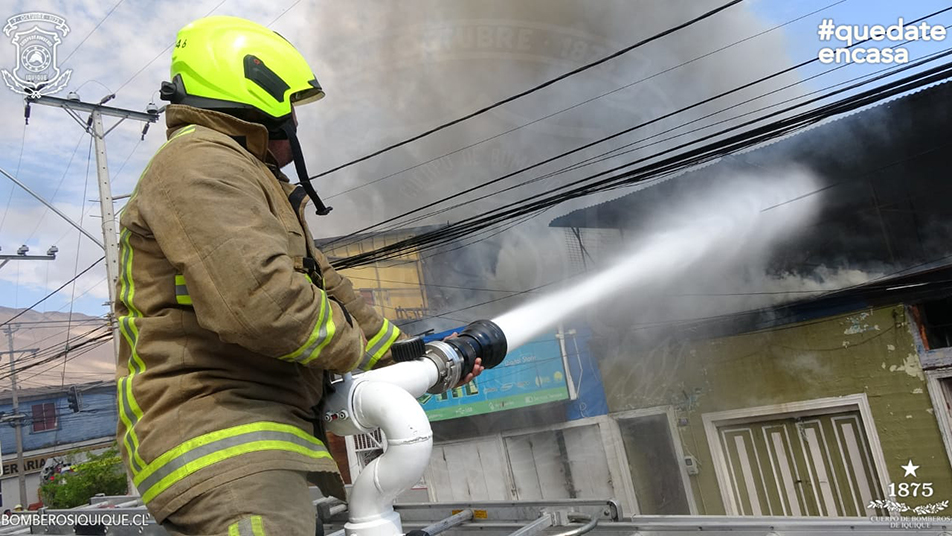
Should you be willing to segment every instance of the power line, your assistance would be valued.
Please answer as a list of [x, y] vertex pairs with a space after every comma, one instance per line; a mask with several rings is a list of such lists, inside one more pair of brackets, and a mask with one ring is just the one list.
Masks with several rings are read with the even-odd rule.
[[640, 79], [600, 94], [531, 121], [441, 155], [370, 181], [328, 196], [328, 200], [374, 184], [461, 152], [472, 148], [548, 119], [652, 79], [723, 51], [766, 34], [843, 3], [848, 0], [839, 0], [819, 9], [734, 42], [717, 49]]
[[[67, 349], [37, 362], [28, 364], [17, 370], [17, 373], [21, 373], [41, 365], [57, 360], [71, 350], [73, 350], [87, 346], [102, 341], [112, 338], [112, 333], [110, 332], [79, 343], [72, 348]], [[10, 377], [10, 373], [6, 373], [5, 375], [0, 376], [0, 380], [8, 379]]]
[[[392, 224], [383, 228], [382, 231], [398, 229], [457, 208], [531, 184], [573, 171], [626, 154], [698, 132], [722, 124], [731, 122], [744, 117], [800, 99], [889, 70], [889, 67], [871, 74], [864, 75], [811, 92], [785, 100], [723, 120], [705, 125], [694, 129], [625, 151], [618, 151], [661, 136], [762, 98], [769, 96], [848, 66], [844, 64], [830, 69], [788, 85], [748, 99], [706, 115], [678, 125], [644, 138], [639, 139], [553, 171], [479, 197], [419, 215], [407, 221]], [[433, 204], [437, 204], [445, 200], [439, 200]]]
[[[108, 324], [105, 319], [97, 318], [98, 319], [78, 320], [71, 321], [73, 325], [79, 325], [93, 323], [97, 323], [101, 325], [94, 329], [96, 329]], [[31, 345], [37, 345], [48, 340], [59, 337], [70, 330], [61, 330], [53, 334], [38, 340], [34, 339]], [[40, 350], [41, 352], [54, 346], [50, 346]], [[21, 326], [27, 323], [17, 323], [14, 325]], [[91, 332], [86, 332], [88, 333], [79, 336], [81, 337]]]
[[[84, 137], [87, 133], [83, 132], [79, 137], [65, 169], [49, 202], [53, 204], [71, 167], [73, 160]], [[33, 230], [25, 242], [28, 242], [34, 236], [48, 213], [49, 213], [49, 207], [44, 206], [44, 211]]]
[[[17, 363], [31, 363], [45, 358], [51, 355], [59, 349], [67, 347], [68, 345], [60, 343], [54, 343], [38, 349], [34, 353], [28, 354], [24, 357], [19, 358], [14, 361]], [[86, 338], [95, 333], [104, 329], [109, 329], [109, 325], [104, 323], [79, 335], [79, 338]], [[44, 341], [52, 337], [47, 337]]]
[[[17, 186], [15, 184], [11, 186], [10, 193], [3, 213], [0, 217], [0, 231], [2, 228], [9, 211], [11, 202]], [[25, 145], [26, 123], [24, 125], [21, 140], [21, 145], [17, 162], [16, 171], [14, 175], [18, 177], [21, 165]]]
[[661, 32], [620, 50], [528, 89], [436, 127], [414, 136], [410, 137], [369, 154], [312, 176], [309, 180], [316, 179], [369, 159], [394, 149], [418, 140], [499, 107], [540, 90], [572, 76], [593, 68], [625, 54], [635, 49], [695, 24], [739, 3], [744, 0], [733, 0], [721, 6], [686, 22]]
[[[60, 343], [55, 343], [37, 350], [37, 351], [15, 360], [16, 364], [25, 364], [38, 362], [58, 353], [61, 349], [74, 348], [79, 345], [69, 346], [71, 345]], [[106, 329], [108, 334], [110, 327], [108, 324], [102, 324], [84, 332], [78, 337], [87, 340], [96, 333]]]
[[[65, 370], [70, 348], [71, 336], [71, 326], [74, 307], [76, 299], [75, 295], [76, 285], [76, 277], [74, 276], [71, 286], [71, 293], [68, 317], [67, 328], [66, 349], [64, 355], [62, 382], [65, 386]], [[90, 136], [90, 143], [88, 155], [82, 199], [86, 200], [88, 188], [90, 163], [92, 155], [92, 136]], [[81, 242], [83, 237], [81, 233], [77, 233], [77, 239], [76, 246], [77, 250], [76, 257], [74, 261], [74, 275], [78, 270]], [[82, 217], [78, 223], [82, 227], [83, 222]], [[54, 443], [56, 438], [58, 430], [54, 434]]]
[[4, 322], [0, 323], [0, 327], [10, 324], [12, 321], [26, 313], [53, 296], [61, 290], [96, 266], [103, 261], [105, 257], [101, 257], [88, 267], [68, 281], [27, 308], [23, 310]]
[[720, 121], [699, 127], [646, 145], [642, 145], [630, 150], [618, 153], [613, 156], [607, 156], [619, 150], [663, 135], [753, 101], [842, 68], [847, 65], [842, 65], [772, 91], [736, 104], [658, 133], [589, 158], [562, 168], [485, 195], [418, 216], [408, 221], [386, 227], [383, 231], [406, 227], [411, 224], [465, 205], [561, 174], [580, 169], [589, 165], [661, 143], [707, 129], [717, 125], [730, 122], [764, 110], [772, 108], [849, 83], [876, 75], [890, 69], [888, 68], [832, 85], [825, 88], [776, 103]]
[[[82, 293], [75, 297], [75, 300], [78, 300], [96, 288], [101, 284], [107, 281], [108, 277], [105, 276], [99, 280], [88, 287]], [[66, 303], [56, 310], [61, 313], [63, 309], [70, 305], [72, 301]]]
[[[625, 167], [630, 167], [631, 164], [646, 160], [660, 155], [666, 153], [671, 152], [674, 150], [682, 148], [687, 146], [691, 144], [684, 144], [684, 145], [653, 155], [650, 157], [639, 160], [635, 162], [632, 162], [623, 166], [620, 166], [606, 172], [601, 173], [594, 175], [597, 176], [604, 175], [612, 172], [617, 171]], [[695, 143], [704, 139], [709, 139], [718, 136], [727, 132], [730, 130], [734, 130], [740, 127], [747, 126], [755, 122], [760, 121], [767, 117], [762, 117], [754, 121], [749, 122], [743, 125], [738, 125], [738, 126], [728, 130], [722, 131], [712, 136], [708, 136], [701, 140], [697, 140], [691, 143]], [[833, 94], [842, 92], [845, 90], [841, 90], [827, 95], [818, 99], [814, 99], [810, 102], [815, 102], [824, 98], [827, 98]], [[777, 113], [771, 114], [773, 116], [789, 111], [796, 107], [792, 107]], [[858, 84], [846, 89], [846, 90], [853, 89], [858, 86], [863, 84]], [[804, 103], [797, 106], [798, 107], [802, 106], [809, 103]], [[556, 189], [562, 189], [566, 186], [563, 186]], [[946, 53], [939, 55], [947, 55], [947, 51]], [[910, 67], [914, 67], [919, 65], [913, 65]], [[586, 180], [588, 179], [583, 179], [583, 181]], [[935, 57], [931, 59], [936, 59]], [[895, 74], [894, 72], [890, 74]], [[877, 78], [882, 78], [881, 76]], [[576, 182], [582, 182], [580, 181], [576, 181]], [[622, 184], [627, 184], [626, 182]], [[534, 197], [539, 197], [538, 195]]]
[[138, 148], [145, 137], [141, 137], [136, 143], [133, 148], [124, 160], [112, 178], [113, 182], [117, 179], [130, 159]]
[[[383, 288], [382, 290], [411, 290], [420, 286], [425, 287], [443, 288], [450, 289], [485, 292], [517, 292], [512, 290], [503, 289], [481, 288], [449, 285], [445, 284], [425, 283], [417, 283], [359, 276], [353, 275], [347, 275], [348, 279], [352, 280], [356, 279], [361, 280], [373, 281], [385, 283], [392, 283], [412, 285], [406, 288], [390, 287]], [[359, 287], [360, 289], [369, 290], [378, 290], [365, 287]]]
[[278, 20], [288, 13], [288, 12], [299, 4], [301, 0], [296, 0], [286, 8], [277, 16], [273, 19], [265, 26], [269, 28], [275, 24]]
[[[722, 113], [759, 99], [843, 68], [849, 64], [844, 64], [769, 92], [763, 95], [746, 100], [688, 122], [676, 126], [647, 137], [628, 143], [554, 171], [474, 199], [477, 201], [555, 176], [572, 171], [656, 145], [752, 115], [756, 113], [788, 103], [863, 79], [872, 77], [890, 70], [889, 67], [841, 82], [807, 93], [712, 123], [643, 145], [639, 145], [627, 150], [622, 150], [682, 128], [689, 125]], [[472, 202], [472, 200], [449, 206], [427, 214], [421, 215], [401, 224], [388, 227], [386, 229], [398, 228], [459, 207]], [[952, 49], [943, 50], [920, 59], [935, 58]], [[764, 212], [777, 206], [764, 208]], [[780, 204], [790, 203], [793, 199]]]
[[[673, 295], [669, 297], [712, 296], [746, 296], [769, 295], [798, 294], [821, 294], [808, 299], [817, 300], [828, 295], [858, 288], [869, 289], [877, 289], [890, 288], [891, 283], [873, 284], [877, 281], [882, 281], [894, 276], [901, 275], [919, 268], [952, 258], [952, 254], [929, 260], [888, 273], [871, 279], [866, 282], [836, 289], [828, 289], [812, 291], [789, 291], [767, 292], [694, 294]], [[521, 291], [475, 304], [428, 316], [408, 322], [404, 326], [422, 321], [441, 318], [465, 323], [467, 321], [448, 317], [448, 315], [504, 300], [516, 296], [537, 291], [542, 288], [556, 284], [565, 282], [592, 270], [585, 270], [570, 276]], [[691, 324], [706, 320], [715, 320], [727, 317], [779, 309], [780, 305], [772, 305], [766, 307], [746, 312], [737, 312], [720, 315], [682, 320], [674, 320], [633, 326], [634, 329], [645, 329], [680, 323], [685, 324]], [[949, 283], [951, 280], [928, 281], [928, 285]], [[865, 174], [871, 174], [896, 164], [896, 162]], [[810, 324], [797, 323], [798, 326]], [[793, 303], [782, 307], [797, 304]]]
[[[104, 339], [90, 345], [82, 348], [77, 351], [75, 347], [69, 349], [63, 352], [64, 360], [64, 368], [67, 361], [72, 361], [85, 354], [108, 343], [110, 339]], [[27, 381], [43, 374], [51, 372], [56, 372], [55, 369], [59, 366], [59, 362], [53, 362], [52, 365], [38, 372], [36, 372], [22, 379], [18, 377], [18, 382], [21, 381]], [[65, 390], [65, 376], [63, 376], [64, 379], [61, 383], [60, 387]], [[17, 371], [19, 377], [23, 369]], [[58, 361], [58, 355], [54, 358]]]
[[112, 13], [122, 4], [124, 0], [119, 0], [106, 14], [99, 22], [83, 39], [70, 53], [65, 59], [64, 59], [59, 63], [65, 64], [83, 45], [89, 38], [92, 34], [96, 32], [99, 28]]
[[[597, 173], [533, 196], [503, 206], [491, 211], [367, 252], [344, 259], [334, 264], [339, 268], [355, 267], [391, 256], [410, 249], [420, 250], [457, 238], [494, 222], [514, 218], [529, 212], [621, 185], [629, 185], [656, 177], [662, 174], [678, 172], [693, 166], [791, 133], [828, 118], [931, 83], [947, 77], [949, 65], [945, 64], [819, 107], [758, 127], [734, 135], [616, 175], [610, 175], [650, 159], [720, 137], [731, 132], [786, 113], [838, 94], [843, 93], [905, 70], [921, 66], [923, 62], [915, 62], [896, 69], [892, 72], [830, 93], [661, 152], [602, 172]], [[951, 52], [927, 60], [932, 61]]]
[[[632, 132], [632, 131], [646, 127], [673, 116], [688, 111], [778, 77], [819, 61], [818, 56], [813, 58], [713, 96], [622, 130], [615, 133], [558, 154], [512, 172], [444, 197], [421, 206], [360, 229], [331, 241], [328, 245], [351, 238], [397, 220], [420, 212], [434, 205], [445, 202], [487, 187], [520, 174], [553, 162]], [[919, 18], [908, 24], [914, 24], [943, 13], [952, 9], [952, 5]], [[858, 46], [866, 41], [859, 41], [850, 46]]]
[[[116, 91], [117, 94], [120, 91], [135, 79], [139, 75], [170, 49], [171, 49], [174, 43], [170, 44], [161, 51], [152, 59], [141, 68], [122, 84], [119, 87]], [[210, 15], [228, 0], [221, 0], [218, 4], [204, 15], [205, 18]]]
[[[18, 326], [36, 326], [32, 328], [27, 328], [27, 330], [38, 329], [43, 329], [52, 324], [59, 324], [66, 323], [68, 320], [45, 320], [43, 321], [36, 321], [16, 322], [11, 324]], [[73, 323], [88, 323], [103, 320], [98, 318], [90, 318], [92, 319], [80, 320], [74, 320]]]

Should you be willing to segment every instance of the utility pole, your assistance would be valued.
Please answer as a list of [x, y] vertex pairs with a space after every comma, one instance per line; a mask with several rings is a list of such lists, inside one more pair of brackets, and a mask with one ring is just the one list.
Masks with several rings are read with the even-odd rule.
[[[27, 499], [25, 471], [23, 459], [23, 445], [22, 428], [25, 417], [19, 410], [17, 385], [16, 381], [15, 358], [17, 352], [14, 347], [13, 334], [16, 330], [13, 325], [9, 324], [4, 327], [7, 335], [9, 351], [4, 353], [8, 353], [10, 357], [10, 368], [12, 392], [12, 415], [8, 418], [2, 420], [12, 422], [15, 429], [16, 444], [17, 450], [17, 469], [19, 489], [19, 504], [30, 503]], [[21, 350], [19, 353], [25, 353], [29, 352], [36, 353], [37, 349]]]
[[[142, 133], [143, 139], [151, 123], [157, 121], [160, 111], [152, 102], [144, 112], [105, 106], [105, 103], [114, 98], [115, 94], [108, 95], [97, 104], [82, 102], [76, 92], [70, 92], [66, 99], [43, 95], [29, 95], [26, 100], [27, 110], [32, 103], [62, 108], [85, 130], [93, 136], [96, 149], [97, 173], [102, 221], [103, 245], [105, 255], [110, 306], [110, 324], [113, 330], [114, 351], [118, 362], [119, 336], [115, 313], [115, 294], [119, 271], [118, 235], [106, 155], [105, 136], [126, 119], [131, 119], [145, 123]], [[108, 130], [104, 130], [102, 116], [110, 116], [120, 118]], [[85, 121], [79, 116], [79, 112], [89, 112], [90, 116]]]
[[[15, 365], [16, 351], [14, 347], [13, 333], [18, 329], [11, 324], [6, 324], [5, 329], [8, 341], [12, 389], [13, 415], [9, 418], [4, 418], [3, 421], [12, 421], [15, 431], [17, 450], [17, 460], [20, 501], [21, 505], [27, 499], [26, 490], [26, 485], [23, 461], [22, 423], [25, 416], [19, 413]], [[18, 250], [16, 255], [5, 255], [0, 257], [4, 261], [1, 267], [11, 260], [54, 260], [58, 249], [52, 245], [45, 256], [27, 255], [29, 248], [23, 244]], [[37, 349], [20, 351], [20, 353], [37, 351]]]

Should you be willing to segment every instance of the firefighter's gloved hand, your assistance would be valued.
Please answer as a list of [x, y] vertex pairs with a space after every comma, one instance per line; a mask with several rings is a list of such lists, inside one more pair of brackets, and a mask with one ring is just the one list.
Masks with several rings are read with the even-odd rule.
[[[476, 377], [480, 375], [485, 369], [481, 364], [482, 361], [481, 358], [477, 357], [474, 364], [473, 370], [467, 374], [454, 388], [460, 387], [465, 385], [469, 383]], [[454, 333], [442, 339], [445, 340], [457, 337], [458, 333]]]

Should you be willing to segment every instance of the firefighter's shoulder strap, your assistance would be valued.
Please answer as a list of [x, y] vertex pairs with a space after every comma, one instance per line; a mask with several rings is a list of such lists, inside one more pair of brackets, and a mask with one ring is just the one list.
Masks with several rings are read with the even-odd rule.
[[[310, 277], [313, 283], [323, 288], [323, 279], [320, 267], [314, 256], [313, 250], [315, 246], [309, 239], [306, 245], [309, 254], [301, 259], [303, 271]], [[302, 229], [307, 229], [303, 214], [304, 205], [307, 199], [307, 195], [304, 189], [299, 185], [288, 194], [288, 199], [297, 217]], [[310, 233], [305, 233], [305, 238]]]

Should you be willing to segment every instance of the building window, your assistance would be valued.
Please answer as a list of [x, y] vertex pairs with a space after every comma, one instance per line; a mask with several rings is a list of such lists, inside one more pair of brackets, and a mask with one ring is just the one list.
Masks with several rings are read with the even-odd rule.
[[374, 291], [369, 289], [360, 289], [359, 291], [362, 297], [367, 304], [372, 306], [376, 305], [374, 297]]
[[57, 424], [56, 411], [54, 403], [33, 404], [32, 408], [33, 432], [40, 432], [57, 429]]
[[952, 297], [943, 299], [926, 302], [920, 304], [921, 322], [925, 337], [924, 337], [929, 349], [952, 347]]

